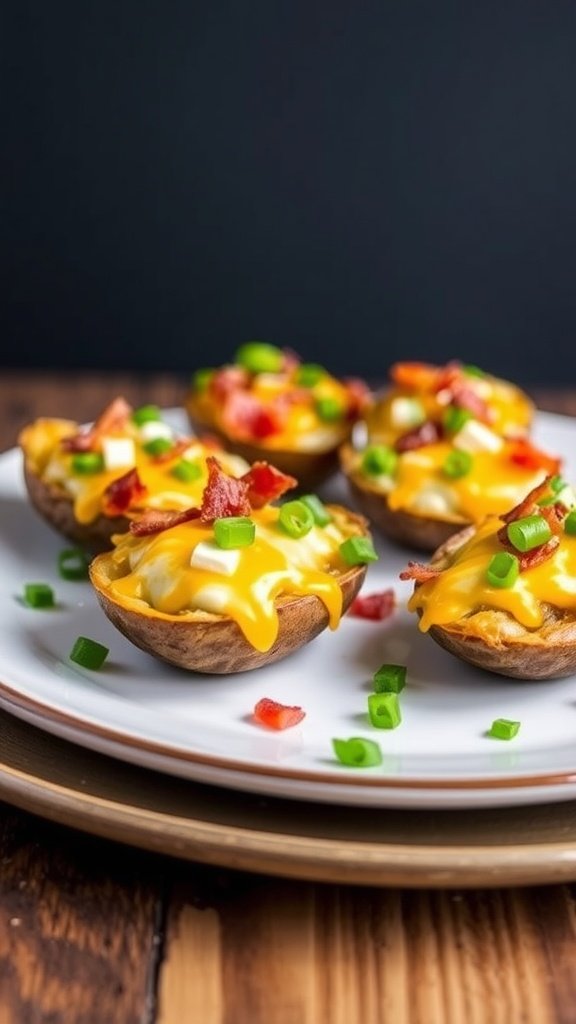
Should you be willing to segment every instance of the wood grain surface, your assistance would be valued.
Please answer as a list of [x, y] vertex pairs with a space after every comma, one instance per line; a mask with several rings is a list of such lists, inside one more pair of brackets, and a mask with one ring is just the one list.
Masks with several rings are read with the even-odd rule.
[[[365, 889], [279, 880], [171, 860], [90, 837], [0, 805], [0, 1024], [318, 1024], [574, 1024], [576, 1020], [576, 889], [564, 886], [528, 889], [456, 892]], [[127, 375], [101, 376], [9, 373], [0, 381], [0, 449], [14, 444], [20, 426], [40, 413], [90, 420], [110, 397], [120, 392], [136, 403], [180, 404], [185, 382], [167, 378], [146, 379]], [[545, 407], [576, 411], [576, 394], [545, 397]]]

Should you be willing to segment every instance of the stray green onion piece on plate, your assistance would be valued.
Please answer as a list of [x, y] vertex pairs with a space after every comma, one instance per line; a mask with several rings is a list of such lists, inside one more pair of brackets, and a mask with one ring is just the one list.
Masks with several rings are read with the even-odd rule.
[[405, 666], [390, 664], [383, 664], [373, 676], [373, 684], [375, 693], [386, 693], [388, 692], [398, 694], [403, 690], [406, 684], [406, 678], [407, 670]]
[[219, 548], [227, 550], [244, 548], [253, 545], [255, 538], [255, 523], [248, 517], [240, 516], [236, 517], [225, 517], [216, 519], [213, 526], [215, 543]]
[[332, 743], [334, 752], [339, 762], [347, 767], [373, 767], [382, 764], [382, 753], [379, 744], [372, 740], [358, 737], [354, 737], [347, 739], [333, 738]]
[[66, 548], [61, 551], [58, 556], [58, 571], [61, 578], [68, 581], [76, 581], [88, 579], [88, 569], [90, 558], [81, 548]]
[[141, 407], [132, 413], [132, 420], [137, 426], [141, 426], [145, 423], [158, 421], [162, 418], [160, 410], [158, 406], [149, 404]]
[[79, 636], [75, 642], [69, 656], [70, 660], [74, 662], [82, 667], [93, 670], [97, 670], [101, 668], [109, 653], [109, 649], [103, 645], [89, 638]]
[[382, 692], [378, 693], [373, 693], [368, 696], [368, 710], [371, 724], [378, 728], [393, 729], [397, 727], [401, 722], [401, 712], [397, 693], [393, 692]]
[[349, 538], [341, 544], [339, 549], [342, 557], [347, 564], [352, 566], [378, 561], [378, 556], [369, 537], [356, 536]]
[[50, 585], [43, 583], [28, 583], [24, 585], [24, 603], [29, 607], [37, 609], [54, 607], [55, 599], [53, 590]]
[[279, 524], [288, 535], [293, 538], [299, 538], [304, 536], [310, 532], [314, 525], [314, 516], [307, 504], [297, 499], [292, 501], [287, 502], [280, 507], [279, 514]]
[[517, 721], [500, 718], [493, 721], [488, 734], [491, 737], [503, 740], [510, 740], [516, 736], [520, 728], [521, 723]]

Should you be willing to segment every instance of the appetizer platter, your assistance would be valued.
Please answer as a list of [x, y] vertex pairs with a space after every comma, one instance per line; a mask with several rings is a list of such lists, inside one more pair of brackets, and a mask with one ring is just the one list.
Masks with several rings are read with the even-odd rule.
[[[6, 709], [46, 730], [101, 752], [187, 778], [270, 795], [372, 807], [466, 807], [535, 803], [575, 797], [576, 666], [573, 651], [572, 529], [575, 425], [565, 418], [536, 412], [521, 391], [472, 367], [401, 364], [393, 370], [394, 389], [374, 400], [358, 382], [338, 383], [327, 371], [272, 346], [252, 342], [238, 351], [233, 365], [197, 374], [185, 407], [196, 427], [210, 428], [210, 437], [192, 437], [186, 410], [132, 409], [118, 396], [91, 427], [44, 418], [23, 430], [20, 450], [0, 456], [0, 537], [6, 584], [2, 591], [0, 702]], [[409, 510], [428, 540], [388, 527], [364, 500], [370, 488], [356, 482], [369, 477], [376, 499], [394, 514], [395, 492], [435, 490], [436, 504]], [[423, 566], [400, 543], [432, 548], [432, 536], [443, 543]], [[231, 420], [251, 423], [251, 442], [225, 434]], [[272, 408], [274, 428], [255, 436]], [[361, 425], [368, 443], [351, 435]], [[330, 475], [339, 457], [345, 472]], [[286, 452], [299, 458], [280, 465]]]

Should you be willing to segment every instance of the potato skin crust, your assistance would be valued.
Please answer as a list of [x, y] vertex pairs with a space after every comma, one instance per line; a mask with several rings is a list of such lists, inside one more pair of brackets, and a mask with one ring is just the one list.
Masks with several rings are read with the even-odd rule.
[[26, 458], [24, 464], [24, 478], [28, 494], [32, 505], [41, 516], [52, 528], [75, 544], [94, 553], [107, 552], [112, 546], [112, 534], [126, 532], [129, 527], [129, 520], [124, 517], [107, 517], [99, 514], [91, 523], [85, 524], [79, 523], [75, 518], [73, 501], [63, 488], [53, 484], [46, 484], [31, 468]]
[[218, 438], [226, 449], [242, 457], [250, 464], [257, 461], [267, 461], [275, 465], [280, 471], [296, 478], [298, 482], [295, 492], [305, 492], [314, 489], [338, 470], [338, 450], [341, 440], [332, 448], [321, 452], [301, 452], [270, 448], [237, 440], [222, 431], [212, 423], [201, 419], [198, 415], [192, 398], [188, 397], [185, 404], [192, 430], [198, 435], [210, 434]]
[[[102, 555], [90, 564], [90, 577], [98, 599], [107, 617], [133, 644], [151, 655], [188, 671], [223, 675], [247, 671], [271, 664], [293, 653], [315, 638], [327, 627], [329, 619], [325, 605], [314, 595], [281, 597], [278, 601], [279, 631], [273, 647], [267, 652], [256, 651], [246, 639], [236, 622], [232, 618], [201, 611], [192, 612], [185, 616], [170, 616], [150, 608], [142, 612], [126, 607], [109, 593], [108, 556]], [[357, 595], [365, 578], [366, 566], [353, 566], [339, 577], [343, 595], [343, 615]], [[348, 520], [357, 527], [356, 532], [366, 533], [364, 520], [353, 513], [348, 513]]]
[[[565, 677], [576, 673], [576, 617], [562, 610], [546, 605], [544, 622], [538, 630], [528, 630], [506, 612], [498, 609], [483, 608], [455, 623], [430, 628], [429, 635], [441, 646], [457, 657], [475, 666], [497, 674], [521, 680], [545, 680]], [[444, 543], [432, 557], [431, 564], [440, 567], [450, 565], [459, 550], [474, 533], [474, 527], [468, 527]]]

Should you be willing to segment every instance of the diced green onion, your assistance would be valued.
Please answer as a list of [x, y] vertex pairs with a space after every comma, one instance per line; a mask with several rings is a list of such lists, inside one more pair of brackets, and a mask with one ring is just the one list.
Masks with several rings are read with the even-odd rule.
[[157, 437], [144, 444], [143, 448], [146, 453], [153, 457], [163, 455], [173, 448], [173, 441], [163, 437]]
[[280, 507], [279, 514], [279, 524], [288, 535], [294, 538], [299, 538], [304, 536], [310, 532], [314, 525], [314, 516], [307, 504], [300, 500], [294, 500], [285, 503]]
[[75, 642], [69, 656], [70, 660], [87, 669], [98, 670], [103, 664], [109, 652], [108, 648], [92, 639], [80, 636]]
[[214, 376], [215, 370], [211, 368], [201, 368], [194, 372], [192, 379], [192, 386], [193, 390], [202, 393], [206, 391], [213, 376]]
[[88, 579], [89, 574], [88, 569], [90, 558], [81, 548], [66, 548], [61, 551], [58, 556], [58, 571], [61, 578], [68, 581], [76, 581]]
[[369, 739], [354, 737], [346, 740], [335, 738], [332, 741], [333, 750], [339, 762], [349, 767], [373, 767], [382, 764], [382, 754], [379, 744]]
[[103, 455], [98, 452], [80, 452], [72, 455], [71, 466], [73, 472], [80, 474], [95, 474], [103, 471], [104, 467], [104, 462]]
[[223, 549], [238, 549], [250, 546], [254, 543], [255, 537], [255, 523], [248, 517], [229, 517], [219, 518], [214, 521], [214, 538], [217, 546]]
[[341, 544], [339, 549], [342, 557], [347, 564], [352, 566], [378, 561], [378, 556], [370, 538], [362, 536], [355, 536], [349, 538]]
[[493, 721], [489, 731], [488, 730], [488, 735], [494, 738], [505, 740], [510, 740], [516, 736], [520, 728], [520, 722], [501, 718]]
[[561, 475], [555, 475], [550, 478], [549, 484], [550, 490], [555, 494], [559, 492], [566, 486], [566, 482], [564, 480]]
[[392, 448], [384, 445], [369, 445], [365, 450], [362, 457], [361, 468], [365, 474], [373, 476], [393, 476], [396, 471], [398, 463], [398, 455]]
[[[560, 475], [554, 475], [549, 482], [549, 488], [552, 493], [538, 501], [537, 504], [542, 507], [550, 506], [559, 501], [563, 503], [560, 497], [563, 491], [567, 490], [569, 492], [573, 493], [571, 488], [566, 483]], [[571, 505], [567, 505], [566, 507], [571, 507]]]
[[573, 509], [568, 515], [564, 521], [564, 527], [565, 533], [571, 536], [576, 535], [576, 509]]
[[248, 342], [238, 349], [235, 356], [235, 362], [249, 372], [254, 374], [263, 373], [277, 373], [282, 369], [284, 362], [284, 355], [281, 349], [273, 345], [262, 342]]
[[452, 405], [445, 410], [442, 421], [445, 431], [452, 434], [456, 434], [465, 424], [471, 418], [471, 414], [468, 410]]
[[170, 471], [171, 475], [180, 481], [186, 483], [194, 481], [198, 479], [202, 476], [202, 469], [199, 463], [185, 459], [181, 459]]
[[50, 585], [43, 583], [28, 583], [24, 585], [24, 603], [30, 607], [38, 609], [43, 608], [53, 608], [55, 603], [54, 591]]
[[332, 397], [326, 397], [322, 398], [318, 398], [315, 403], [315, 409], [318, 416], [323, 422], [334, 422], [341, 419], [344, 414], [344, 408], [340, 401]]
[[472, 364], [467, 364], [462, 367], [464, 373], [469, 376], [480, 378], [486, 377], [486, 372], [477, 366]]
[[323, 503], [315, 494], [301, 495], [299, 500], [306, 505], [312, 514], [316, 525], [323, 527], [332, 521], [332, 517]]
[[548, 523], [541, 515], [531, 515], [509, 523], [507, 527], [507, 535], [510, 542], [516, 549], [522, 552], [527, 552], [547, 542], [552, 537], [552, 532]]
[[500, 552], [492, 557], [486, 571], [486, 577], [489, 584], [493, 587], [501, 589], [510, 588], [513, 586], [519, 574], [519, 560], [515, 555], [509, 552]]
[[403, 690], [406, 684], [406, 678], [407, 670], [405, 666], [390, 664], [383, 664], [373, 676], [373, 685], [376, 693], [390, 692], [398, 694]]
[[399, 702], [397, 693], [391, 692], [382, 692], [368, 695], [368, 710], [371, 724], [379, 728], [392, 729], [397, 727], [401, 722], [401, 715]]
[[141, 407], [132, 413], [132, 421], [138, 426], [142, 426], [144, 423], [160, 421], [162, 418], [161, 412], [158, 406], [150, 404]]
[[324, 368], [317, 364], [310, 363], [306, 364], [302, 364], [298, 367], [295, 380], [297, 385], [307, 388], [312, 388], [321, 380], [326, 376], [326, 372]]
[[447, 455], [442, 466], [442, 470], [444, 475], [452, 479], [458, 479], [468, 474], [471, 470], [473, 466], [473, 460], [472, 456], [469, 452], [462, 450], [452, 450]]

